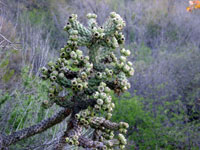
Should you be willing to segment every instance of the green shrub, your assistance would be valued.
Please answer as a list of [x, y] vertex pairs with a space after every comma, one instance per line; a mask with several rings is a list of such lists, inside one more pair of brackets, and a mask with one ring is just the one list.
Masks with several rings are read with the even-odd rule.
[[180, 100], [161, 102], [156, 104], [154, 100], [135, 95], [131, 96], [128, 92], [124, 94], [119, 99], [113, 96], [116, 106], [112, 119], [115, 121], [121, 120], [129, 123], [130, 127], [128, 131], [127, 136], [129, 140], [129, 149], [138, 149], [142, 150], [151, 149], [151, 150], [158, 149], [167, 149], [171, 150], [176, 149], [197, 149], [198, 146], [196, 138], [197, 140], [199, 138], [198, 131], [198, 127], [200, 123], [199, 121], [192, 122], [188, 122], [187, 112], [183, 104]]
[[150, 149], [156, 149], [156, 148], [165, 146], [167, 144], [166, 141], [167, 140], [165, 136], [163, 136], [163, 132], [161, 132], [160, 128], [162, 127], [161, 120], [158, 119], [153, 117], [148, 111], [143, 110], [143, 105], [141, 101], [143, 101], [143, 98], [138, 96], [133, 96], [133, 97], [127, 92], [121, 96], [119, 101], [118, 102], [116, 97], [114, 97], [116, 106], [115, 112], [113, 116], [113, 120], [116, 121], [122, 120], [128, 122], [130, 126], [127, 135], [128, 136], [130, 141], [134, 141], [134, 144], [131, 144], [130, 147], [132, 149], [139, 149], [143, 150]]

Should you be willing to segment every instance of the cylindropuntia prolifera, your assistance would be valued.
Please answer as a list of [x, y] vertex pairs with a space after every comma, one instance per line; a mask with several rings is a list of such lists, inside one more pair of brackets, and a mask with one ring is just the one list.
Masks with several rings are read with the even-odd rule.
[[[72, 129], [71, 136], [66, 138], [66, 143], [87, 148], [106, 149], [114, 149], [117, 145], [120, 149], [124, 149], [127, 142], [122, 133], [127, 133], [128, 124], [123, 122], [119, 123], [114, 123], [110, 121], [115, 104], [112, 102], [111, 91], [113, 91], [118, 94], [123, 92], [130, 88], [130, 84], [127, 79], [134, 74], [133, 64], [129, 60], [127, 63], [127, 56], [131, 56], [131, 51], [121, 47], [125, 40], [125, 36], [123, 35], [122, 30], [125, 26], [124, 20], [116, 12], [111, 12], [109, 17], [103, 25], [99, 26], [96, 20], [98, 15], [91, 13], [87, 14], [88, 22], [88, 27], [86, 27], [77, 20], [77, 15], [73, 14], [69, 16], [69, 20], [64, 29], [69, 35], [69, 36], [66, 46], [60, 50], [60, 56], [55, 63], [51, 62], [48, 63], [48, 67], [43, 67], [42, 72], [44, 79], [50, 79], [54, 84], [58, 90], [51, 90], [52, 89], [56, 89], [51, 87], [49, 95], [52, 104], [52, 101], [62, 107], [68, 107], [72, 110], [71, 120], [77, 122]], [[88, 139], [81, 134], [81, 130], [78, 130], [80, 125], [86, 128], [90, 127], [95, 129], [93, 138], [92, 139]], [[66, 96], [62, 98], [62, 104], [58, 95], [62, 90], [60, 89], [67, 89], [71, 91], [71, 96]], [[85, 56], [79, 48], [81, 46], [85, 46], [88, 50], [88, 56]], [[119, 131], [121, 132], [116, 140], [112, 140], [115, 136], [114, 131]], [[114, 49], [120, 51], [121, 56], [117, 57], [117, 53]], [[94, 145], [89, 144], [91, 140], [93, 141]], [[44, 102], [48, 107], [48, 100]], [[101, 135], [95, 134], [97, 130]], [[102, 117], [98, 116], [102, 112]]]

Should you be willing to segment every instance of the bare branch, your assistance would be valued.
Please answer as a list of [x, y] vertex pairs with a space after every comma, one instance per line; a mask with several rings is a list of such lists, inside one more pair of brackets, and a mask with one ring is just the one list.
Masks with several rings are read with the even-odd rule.
[[12, 44], [12, 42], [5, 37], [5, 36], [0, 33], [0, 36], [6, 41], [10, 44]]
[[3, 35], [0, 33], [0, 36], [4, 39], [0, 42], [0, 46], [5, 40], [9, 45], [13, 45], [11, 46], [17, 50], [17, 47], [13, 46], [16, 44], [22, 44], [20, 43], [14, 43], [9, 40]]
[[6, 7], [7, 7], [7, 5], [1, 1], [0, 0], [0, 4], [1, 4]]

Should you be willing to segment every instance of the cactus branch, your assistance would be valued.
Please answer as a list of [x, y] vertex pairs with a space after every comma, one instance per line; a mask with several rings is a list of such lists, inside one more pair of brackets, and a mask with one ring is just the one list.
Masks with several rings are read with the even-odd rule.
[[92, 119], [91, 117], [90, 124], [92, 127], [99, 127], [101, 126], [102, 127], [108, 128], [106, 129], [118, 130], [120, 126], [118, 123], [115, 123], [105, 119], [106, 118], [100, 117], [93, 117]]
[[98, 141], [94, 141], [89, 139], [82, 136], [78, 138], [80, 139], [79, 140], [80, 146], [81, 146], [85, 148], [96, 148], [101, 149], [105, 148], [105, 147], [104, 143]]
[[67, 128], [63, 135], [60, 137], [58, 143], [55, 144], [54, 149], [55, 150], [61, 150], [63, 149], [65, 145], [67, 145], [66, 141], [66, 137], [70, 137], [71, 138], [76, 135], [77, 136], [79, 137], [81, 134], [82, 129], [80, 125], [79, 127], [77, 120], [74, 118], [72, 116], [67, 126]]
[[89, 48], [89, 52], [90, 62], [94, 64], [95, 66], [98, 62], [98, 58], [99, 54], [98, 55], [99, 51], [99, 46], [95, 44], [93, 46], [92, 44]]
[[82, 136], [78, 138], [80, 139], [79, 140], [80, 146], [81, 146], [85, 148], [96, 148], [102, 150], [106, 149], [106, 144], [107, 146], [109, 142], [112, 146], [116, 146], [119, 145], [119, 141], [115, 139], [101, 142], [97, 141], [94, 141]]
[[0, 149], [4, 147], [8, 147], [8, 146], [26, 138], [37, 134], [42, 132], [55, 125], [61, 122], [68, 116], [71, 114], [71, 110], [69, 109], [64, 109], [57, 113], [53, 116], [44, 120], [37, 124], [21, 130], [13, 133], [11, 135], [5, 136], [1, 136], [0, 141]]

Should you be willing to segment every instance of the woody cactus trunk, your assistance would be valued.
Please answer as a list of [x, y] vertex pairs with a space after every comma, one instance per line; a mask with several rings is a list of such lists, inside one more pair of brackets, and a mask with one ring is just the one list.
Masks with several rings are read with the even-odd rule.
[[[1, 136], [3, 140], [1, 145], [5, 147], [18, 141], [41, 132], [64, 120], [67, 116], [71, 115], [66, 130], [54, 147], [57, 150], [62, 149], [68, 144], [89, 149], [103, 149], [111, 150], [117, 147], [124, 149], [127, 142], [123, 134], [127, 133], [128, 124], [124, 122], [117, 123], [111, 122], [112, 112], [115, 107], [110, 94], [113, 90], [118, 95], [130, 88], [130, 84], [126, 78], [134, 75], [134, 70], [130, 61], [127, 61], [127, 56], [130, 56], [130, 51], [123, 48], [125, 38], [122, 32], [123, 27], [125, 27], [125, 23], [121, 17], [114, 12], [111, 12], [109, 17], [103, 25], [99, 26], [96, 21], [97, 16], [91, 13], [87, 14], [88, 22], [88, 27], [86, 27], [77, 20], [77, 15], [73, 14], [70, 16], [68, 22], [64, 28], [65, 31], [70, 35], [66, 45], [60, 51], [60, 57], [54, 62], [49, 62], [47, 67], [42, 67], [42, 78], [45, 80], [49, 80], [53, 83], [49, 90], [49, 100], [45, 100], [42, 105], [46, 108], [51, 107], [54, 103], [64, 108], [63, 110], [51, 118], [47, 119], [36, 125], [12, 134], [8, 136]], [[82, 135], [82, 130], [85, 128], [94, 128], [93, 136], [89, 138]], [[85, 46], [88, 50], [88, 56], [83, 55], [83, 52], [78, 48]], [[62, 91], [67, 91], [65, 96], [60, 96]]]

